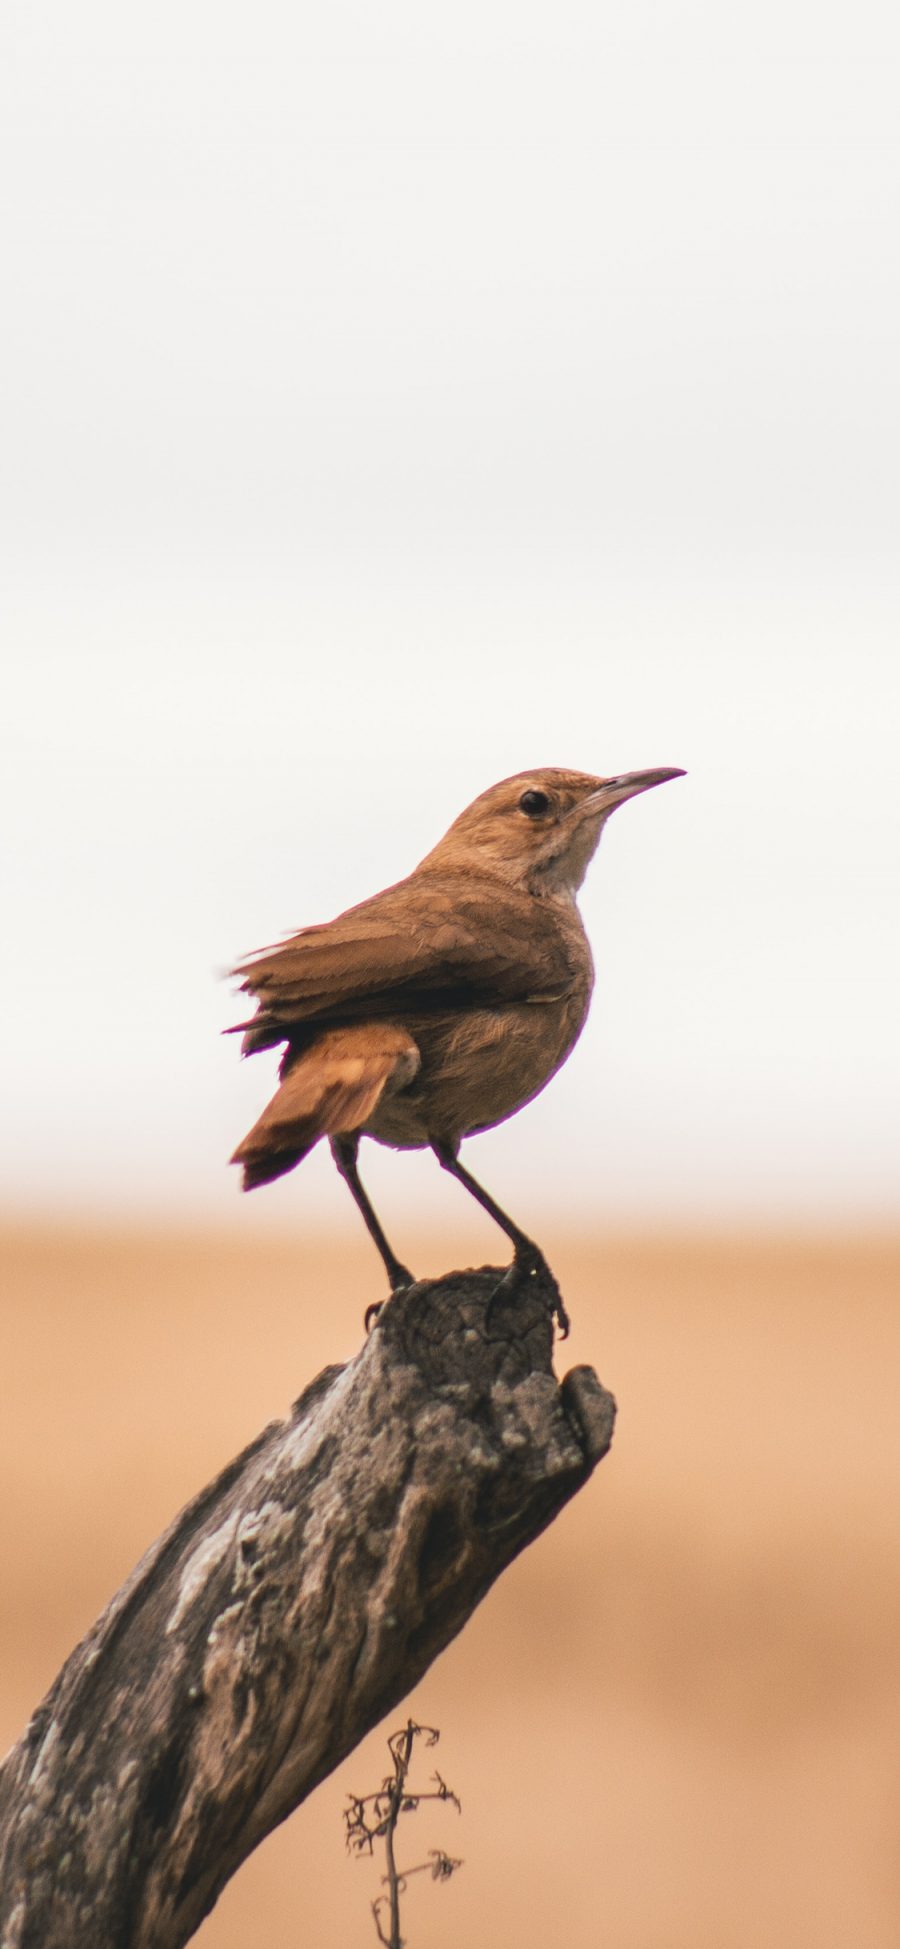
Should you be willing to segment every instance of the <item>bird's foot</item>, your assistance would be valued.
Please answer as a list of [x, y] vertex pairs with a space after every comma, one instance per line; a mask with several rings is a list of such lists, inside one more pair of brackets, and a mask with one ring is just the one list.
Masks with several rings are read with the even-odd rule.
[[[391, 1297], [411, 1287], [416, 1283], [414, 1277], [409, 1270], [398, 1263], [390, 1269]], [[364, 1329], [367, 1335], [371, 1332], [373, 1326], [387, 1301], [372, 1302], [365, 1310], [364, 1319]]]
[[553, 1296], [552, 1314], [560, 1329], [560, 1337], [564, 1339], [569, 1335], [571, 1322], [557, 1281], [540, 1249], [531, 1240], [524, 1239], [516, 1245], [513, 1261], [500, 1284], [499, 1291], [511, 1291], [523, 1277], [527, 1280], [542, 1278], [551, 1288]]

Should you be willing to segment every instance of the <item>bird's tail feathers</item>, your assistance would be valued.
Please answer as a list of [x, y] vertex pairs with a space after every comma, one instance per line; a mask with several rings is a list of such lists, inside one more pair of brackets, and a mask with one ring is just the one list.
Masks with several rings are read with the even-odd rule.
[[297, 1164], [321, 1138], [361, 1130], [373, 1115], [382, 1096], [409, 1084], [419, 1066], [419, 1053], [411, 1037], [389, 1024], [362, 1024], [357, 1027], [327, 1032], [298, 1058], [255, 1125], [235, 1151], [231, 1161], [243, 1167], [243, 1190], [249, 1190], [283, 1175]]

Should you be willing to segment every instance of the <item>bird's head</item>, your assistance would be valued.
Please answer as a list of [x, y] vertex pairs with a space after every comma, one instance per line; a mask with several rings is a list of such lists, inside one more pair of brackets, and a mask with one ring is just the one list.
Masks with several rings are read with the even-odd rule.
[[459, 816], [421, 866], [426, 869], [467, 870], [487, 874], [536, 893], [575, 892], [581, 884], [607, 818], [615, 808], [633, 796], [685, 773], [675, 767], [644, 770], [606, 778], [555, 768], [546, 768], [518, 774], [498, 783], [479, 796]]

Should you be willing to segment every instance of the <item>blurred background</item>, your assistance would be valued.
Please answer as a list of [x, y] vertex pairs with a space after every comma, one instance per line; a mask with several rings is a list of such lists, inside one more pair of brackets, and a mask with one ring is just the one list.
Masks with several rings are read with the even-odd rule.
[[[467, 1858], [456, 1882], [410, 1894], [409, 1941], [546, 1942], [565, 1908], [567, 1941], [648, 1949], [896, 1942], [898, 1813], [900, 1102], [897, 744], [900, 496], [898, 26], [887, 5], [537, 4], [295, 7], [163, 0], [152, 10], [9, 6], [0, 29], [2, 313], [0, 859], [3, 965], [0, 1740], [14, 1738], [68, 1650], [171, 1512], [324, 1362], [352, 1354], [381, 1272], [326, 1154], [246, 1201], [225, 1161], [266, 1098], [275, 1064], [238, 1062], [228, 970], [242, 953], [340, 909], [409, 871], [471, 797], [508, 772], [548, 763], [606, 772], [679, 764], [689, 776], [616, 814], [582, 894], [599, 976], [592, 1017], [574, 1059], [535, 1106], [467, 1148], [467, 1162], [545, 1245], [575, 1318], [570, 1357], [593, 1362], [622, 1403], [615, 1450], [589, 1488], [504, 1580], [417, 1693], [412, 1709], [444, 1729], [440, 1768], [463, 1795], [464, 1821], [434, 1841]], [[342, 1861], [341, 1794], [381, 1778], [380, 1734], [247, 1864], [200, 1935], [205, 1946], [369, 1941], [374, 1872]], [[492, 1227], [430, 1160], [366, 1149], [365, 1172], [396, 1248], [422, 1273], [502, 1256]]]

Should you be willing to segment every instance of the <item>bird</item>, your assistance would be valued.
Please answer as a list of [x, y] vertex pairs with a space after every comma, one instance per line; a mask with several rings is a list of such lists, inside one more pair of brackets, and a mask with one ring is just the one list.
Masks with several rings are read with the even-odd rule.
[[[289, 1172], [324, 1138], [381, 1257], [392, 1294], [415, 1282], [392, 1248], [359, 1175], [358, 1150], [363, 1134], [395, 1150], [430, 1148], [440, 1166], [458, 1180], [505, 1233], [514, 1247], [510, 1273], [548, 1270], [539, 1247], [460, 1162], [461, 1141], [504, 1122], [539, 1094], [568, 1058], [585, 1024], [594, 983], [593, 958], [575, 898], [610, 814], [629, 799], [684, 774], [679, 768], [657, 768], [604, 777], [558, 768], [540, 768], [503, 779], [471, 802], [409, 876], [323, 924], [309, 926], [239, 962], [232, 972], [257, 1005], [255, 1014], [226, 1032], [242, 1034], [244, 1056], [283, 1045], [277, 1091], [232, 1156], [249, 1191]], [[564, 1333], [569, 1325], [560, 1297], [556, 1312]], [[368, 1308], [366, 1325], [381, 1308]]]

